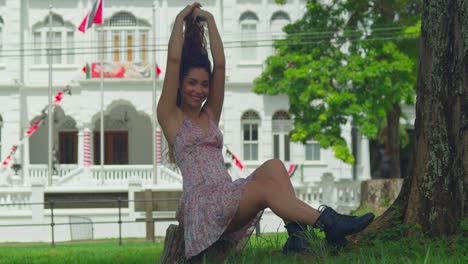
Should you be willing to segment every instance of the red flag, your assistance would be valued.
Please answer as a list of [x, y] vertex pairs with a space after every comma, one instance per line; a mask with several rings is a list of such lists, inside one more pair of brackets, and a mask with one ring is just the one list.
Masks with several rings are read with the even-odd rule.
[[238, 167], [242, 170], [244, 167], [243, 165], [237, 157], [233, 155], [233, 158], [237, 167]]
[[159, 66], [157, 64], [156, 67], [156, 73], [158, 77], [162, 72]]
[[236, 166], [242, 170], [244, 167], [240, 160], [228, 149], [227, 150], [227, 154], [229, 154], [234, 161]]
[[298, 166], [297, 164], [290, 164], [289, 168], [287, 172], [290, 177], [292, 177]]
[[63, 98], [63, 92], [61, 91], [56, 94], [54, 103], [59, 103]]
[[86, 16], [80, 25], [78, 29], [78, 30], [83, 32], [83, 33], [93, 25], [91, 24], [102, 24], [103, 18], [103, 0], [96, 0], [91, 10]]
[[36, 131], [39, 127], [39, 121], [37, 120], [35, 121], [34, 121], [33, 125], [27, 130], [26, 134], [29, 136], [30, 136], [36, 132]]

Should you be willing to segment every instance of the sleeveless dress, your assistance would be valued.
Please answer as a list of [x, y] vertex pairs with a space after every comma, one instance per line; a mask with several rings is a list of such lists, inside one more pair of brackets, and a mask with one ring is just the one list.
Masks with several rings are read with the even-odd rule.
[[238, 251], [242, 250], [261, 216], [261, 211], [247, 225], [234, 232], [227, 234], [223, 234], [233, 218], [238, 208], [242, 193], [246, 184], [252, 180], [253, 175], [233, 181], [226, 168], [222, 153], [223, 141], [221, 132], [214, 121], [210, 120], [207, 134], [201, 128], [184, 115], [184, 119], [176, 134], [174, 141], [174, 157], [183, 177], [183, 192], [179, 202], [176, 218], [184, 229], [185, 255], [187, 259], [197, 255], [219, 240], [225, 240], [235, 243]]

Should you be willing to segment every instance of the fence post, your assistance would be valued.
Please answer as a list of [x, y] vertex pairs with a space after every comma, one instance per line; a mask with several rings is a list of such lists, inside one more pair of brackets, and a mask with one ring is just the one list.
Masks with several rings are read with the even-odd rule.
[[123, 245], [122, 244], [122, 226], [121, 213], [121, 209], [122, 201], [120, 197], [118, 197], [118, 216], [119, 232], [119, 246]]
[[140, 179], [136, 177], [131, 177], [128, 183], [128, 205], [130, 221], [135, 221], [137, 217], [136, 214], [135, 209], [136, 205], [135, 198], [135, 194], [137, 191], [141, 191], [142, 184]]
[[322, 174], [324, 175], [321, 177], [322, 193], [322, 199], [321, 203], [328, 205], [326, 206], [334, 207], [336, 202], [336, 189], [334, 185], [334, 178], [332, 174], [332, 173], [327, 172]]
[[54, 232], [54, 224], [55, 226], [54, 219], [54, 215], [53, 211], [54, 207], [54, 201], [52, 200], [50, 201], [51, 217], [51, 227], [52, 243], [52, 247], [55, 247]]
[[145, 192], [145, 204], [146, 234], [146, 240], [149, 241], [153, 242], [155, 241], [154, 236], [154, 230], [153, 209], [153, 203], [152, 190], [150, 189], [146, 189]]
[[44, 184], [42, 180], [33, 180], [31, 183], [31, 195], [30, 202], [34, 204], [31, 207], [32, 219], [34, 223], [43, 223], [44, 219]]

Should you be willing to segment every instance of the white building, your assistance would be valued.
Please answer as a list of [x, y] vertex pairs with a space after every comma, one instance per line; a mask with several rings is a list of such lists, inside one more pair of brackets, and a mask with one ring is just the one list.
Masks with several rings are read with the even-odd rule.
[[[168, 40], [176, 14], [190, 2], [181, 0], [136, 0], [132, 1], [108, 0], [104, 2], [105, 61], [115, 78], [104, 78], [105, 139], [105, 178], [99, 178], [100, 78], [86, 78], [83, 68], [100, 62], [98, 48], [101, 43], [96, 25], [84, 34], [77, 29], [94, 0], [52, 0], [52, 64], [54, 94], [69, 84], [73, 95], [65, 95], [54, 115], [53, 143], [57, 150], [58, 165], [51, 185], [47, 183], [48, 145], [48, 126], [46, 121], [33, 136], [21, 145], [9, 166], [1, 169], [0, 184], [7, 187], [20, 186], [29, 187], [34, 178], [42, 179], [50, 190], [63, 190], [104, 189], [111, 185], [126, 188], [130, 177], [139, 178], [145, 186], [152, 187], [154, 182], [180, 184], [180, 176], [165, 164], [164, 154], [158, 170], [158, 179], [153, 179], [152, 82], [147, 66], [152, 62], [154, 46], [156, 49], [156, 60], [164, 75]], [[355, 168], [335, 158], [331, 150], [323, 150], [311, 139], [306, 145], [290, 142], [288, 136], [292, 123], [288, 112], [288, 97], [259, 95], [253, 93], [253, 80], [261, 73], [265, 59], [273, 52], [272, 39], [281, 38], [281, 27], [300, 18], [305, 11], [306, 0], [288, 0], [285, 5], [277, 5], [274, 0], [202, 0], [200, 4], [214, 15], [225, 46], [227, 70], [225, 101], [220, 126], [224, 134], [224, 143], [246, 166], [242, 172], [233, 165], [230, 169], [234, 177], [246, 175], [268, 159], [278, 158], [289, 164], [299, 164], [293, 178], [296, 184], [319, 181], [324, 173], [330, 173], [337, 179], [361, 180], [370, 178], [368, 140], [360, 137], [352, 144], [350, 126], [344, 127], [344, 135], [350, 146], [355, 144], [357, 153]], [[48, 63], [47, 56], [49, 21], [49, 0], [0, 0], [0, 133], [1, 161], [9, 154], [11, 147], [19, 142], [33, 122], [41, 116], [41, 110], [48, 104]], [[154, 2], [156, 43], [152, 41]], [[9, 167], [14, 162], [22, 166], [16, 173]], [[160, 94], [162, 83], [161, 77], [157, 82], [157, 94]], [[164, 142], [157, 142], [158, 146], [164, 147]], [[232, 162], [227, 155], [226, 162]]]
[[[254, 94], [252, 81], [261, 73], [263, 62], [272, 52], [271, 40], [281, 36], [282, 26], [301, 17], [305, 9], [305, 0], [289, 0], [285, 6], [274, 4], [273, 0], [246, 1], [242, 0], [212, 0], [202, 2], [202, 6], [214, 14], [226, 48], [227, 68], [226, 98], [221, 123], [225, 144], [246, 166], [247, 170], [252, 170], [268, 159], [280, 158], [287, 164], [292, 163], [303, 165], [294, 176], [300, 175], [304, 181], [318, 180], [324, 172], [330, 172], [337, 178], [353, 179], [352, 167], [334, 158], [332, 151], [320, 149], [312, 140], [306, 145], [289, 142], [287, 135], [291, 128], [287, 96], [267, 96]], [[101, 61], [97, 53], [99, 44], [97, 26], [83, 34], [77, 28], [93, 1], [76, 1], [52, 1], [53, 68], [52, 81], [55, 93], [69, 84], [72, 88], [72, 96], [66, 96], [54, 114], [54, 145], [58, 150], [59, 171], [62, 177], [77, 168], [85, 166], [85, 147], [91, 148], [90, 158], [94, 164], [99, 165], [100, 92], [100, 78], [87, 79], [82, 67]], [[0, 1], [0, 112], [2, 120], [1, 133], [1, 157], [6, 158], [11, 146], [17, 143], [48, 103], [48, 66], [47, 62], [48, 10], [48, 1], [7, 1]], [[105, 147], [106, 165], [152, 166], [152, 82], [150, 76], [141, 78], [132, 76], [128, 66], [124, 78], [106, 78], [104, 84], [105, 136], [110, 143]], [[106, 49], [105, 62], [140, 66], [152, 61], [152, 1], [119, 1], [106, 0], [104, 8], [104, 25]], [[32, 173], [39, 175], [46, 174], [47, 157], [47, 121], [18, 151], [15, 158], [22, 167], [18, 172], [24, 184]], [[168, 39], [175, 16], [189, 1], [155, 1], [157, 62], [164, 74]], [[369, 179], [368, 151], [359, 151], [356, 179]], [[367, 139], [360, 139], [357, 150], [366, 149]], [[344, 136], [351, 145], [350, 127], [345, 127]], [[84, 141], [88, 134], [91, 139], [88, 147]], [[157, 81], [158, 95], [161, 88], [161, 80]]]

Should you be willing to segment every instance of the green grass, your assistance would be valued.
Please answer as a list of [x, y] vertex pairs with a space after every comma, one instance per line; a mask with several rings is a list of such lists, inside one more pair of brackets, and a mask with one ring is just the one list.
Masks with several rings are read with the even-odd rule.
[[[454, 237], [431, 240], [419, 235], [409, 237], [401, 235], [409, 229], [415, 229], [415, 227], [399, 226], [393, 229], [371, 235], [365, 238], [359, 246], [352, 245], [345, 249], [340, 251], [328, 248], [323, 242], [321, 233], [317, 236], [311, 234], [310, 240], [313, 245], [313, 253], [306, 255], [300, 255], [284, 256], [279, 253], [287, 237], [286, 233], [268, 234], [258, 238], [253, 236], [244, 250], [241, 254], [231, 254], [224, 263], [252, 263], [256, 264], [267, 263], [348, 263], [468, 263], [468, 237], [461, 234]], [[53, 247], [47, 244], [33, 245], [24, 245], [18, 244], [10, 245], [0, 244], [0, 263], [114, 263], [157, 263], [162, 251], [162, 243], [149, 243], [142, 240], [125, 240], [122, 246], [118, 246], [118, 241], [110, 240], [88, 242], [60, 243]]]
[[0, 263], [13, 263], [24, 264], [31, 263], [38, 264], [68, 263], [66, 264], [77, 263], [91, 263], [108, 264], [121, 263], [156, 263], [162, 251], [163, 243], [149, 243], [141, 241], [125, 241], [120, 247], [117, 241], [84, 242], [70, 243], [59, 243], [54, 247], [48, 244], [22, 246], [18, 244], [14, 246], [0, 245]]

